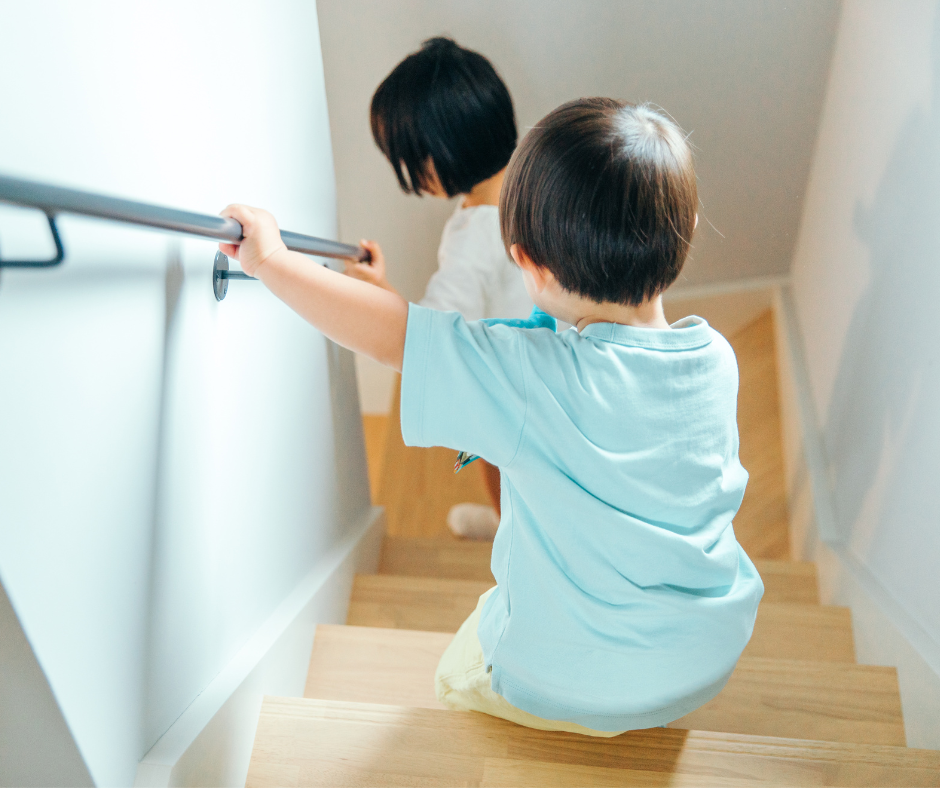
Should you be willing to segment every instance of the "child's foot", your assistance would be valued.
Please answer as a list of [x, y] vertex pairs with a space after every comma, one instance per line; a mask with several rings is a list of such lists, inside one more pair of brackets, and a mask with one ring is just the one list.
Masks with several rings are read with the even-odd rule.
[[475, 503], [461, 503], [451, 507], [447, 516], [447, 523], [452, 533], [461, 538], [492, 541], [495, 537], [499, 522], [499, 517], [493, 507]]

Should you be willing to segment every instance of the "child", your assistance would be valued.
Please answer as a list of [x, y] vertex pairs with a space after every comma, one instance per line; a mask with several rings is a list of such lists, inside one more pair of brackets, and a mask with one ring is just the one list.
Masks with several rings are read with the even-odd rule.
[[690, 151], [682, 132], [657, 110], [604, 99], [581, 99], [554, 110], [527, 134], [508, 167], [500, 209], [502, 236], [537, 306], [577, 328], [565, 332], [463, 321], [460, 316], [409, 305], [390, 292], [341, 276], [285, 250], [270, 215], [236, 205], [223, 212], [245, 225], [242, 247], [221, 246], [306, 319], [336, 341], [402, 371], [402, 434], [409, 445], [463, 447], [503, 469], [503, 515], [493, 548], [492, 569], [498, 584], [484, 595], [441, 659], [436, 676], [437, 696], [450, 708], [485, 712], [536, 728], [610, 736], [626, 730], [664, 725], [699, 707], [722, 689], [749, 639], [763, 587], [753, 565], [735, 540], [731, 521], [743, 497], [747, 475], [739, 463], [736, 419], [737, 367], [730, 345], [698, 317], [667, 325], [660, 296], [682, 269], [696, 221], [696, 186]]
[[[523, 318], [532, 308], [520, 271], [511, 261], [500, 238], [498, 204], [505, 168], [516, 145], [517, 135], [511, 95], [489, 61], [480, 54], [460, 47], [451, 39], [440, 37], [426, 40], [419, 51], [405, 58], [378, 87], [371, 102], [371, 127], [376, 144], [391, 163], [403, 192], [446, 199], [461, 195], [455, 211], [444, 227], [438, 252], [439, 267], [430, 280], [420, 305], [443, 311], [457, 311], [467, 320], [486, 318]], [[452, 507], [446, 520], [456, 536], [492, 540], [499, 522], [499, 469], [482, 461], [476, 464], [482, 472], [493, 506], [465, 502]], [[372, 264], [348, 263], [346, 273], [392, 291], [386, 276], [385, 261], [378, 244], [363, 242], [372, 253]]]

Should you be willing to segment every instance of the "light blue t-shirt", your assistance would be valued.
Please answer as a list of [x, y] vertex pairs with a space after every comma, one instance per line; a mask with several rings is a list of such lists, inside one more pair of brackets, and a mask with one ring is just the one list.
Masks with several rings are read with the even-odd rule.
[[652, 727], [677, 719], [709, 700], [724, 686], [751, 634], [763, 586], [754, 567], [733, 536], [732, 519], [741, 503], [748, 475], [739, 462], [736, 418], [737, 366], [731, 346], [701, 318], [686, 318], [665, 331], [598, 322], [578, 332], [464, 321], [456, 312], [436, 312], [411, 304], [407, 325], [401, 395], [401, 429], [406, 445], [443, 446], [475, 453], [501, 469], [501, 520], [493, 547], [492, 568], [498, 586], [484, 607], [478, 633], [495, 691], [517, 707], [545, 719], [571, 721], [603, 732]]

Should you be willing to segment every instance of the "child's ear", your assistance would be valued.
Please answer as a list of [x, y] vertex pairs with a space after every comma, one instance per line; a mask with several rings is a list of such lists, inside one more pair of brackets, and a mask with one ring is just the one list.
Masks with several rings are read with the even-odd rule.
[[541, 292], [554, 277], [552, 273], [546, 268], [535, 263], [523, 249], [518, 244], [514, 244], [509, 247], [510, 254], [517, 265], [531, 276], [537, 291]]

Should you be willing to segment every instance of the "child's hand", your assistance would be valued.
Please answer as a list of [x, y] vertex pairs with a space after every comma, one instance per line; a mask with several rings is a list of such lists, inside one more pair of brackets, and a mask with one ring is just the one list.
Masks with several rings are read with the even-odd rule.
[[386, 276], [386, 268], [384, 256], [378, 243], [372, 241], [362, 240], [361, 245], [371, 253], [371, 263], [362, 263], [352, 260], [345, 260], [345, 274], [349, 276], [383, 288], [395, 293]]
[[221, 213], [221, 216], [234, 219], [243, 226], [243, 240], [238, 244], [219, 243], [219, 248], [225, 254], [238, 260], [243, 271], [249, 275], [255, 275], [258, 269], [270, 256], [286, 247], [281, 238], [277, 223], [273, 216], [265, 210], [237, 204], [227, 206]]

